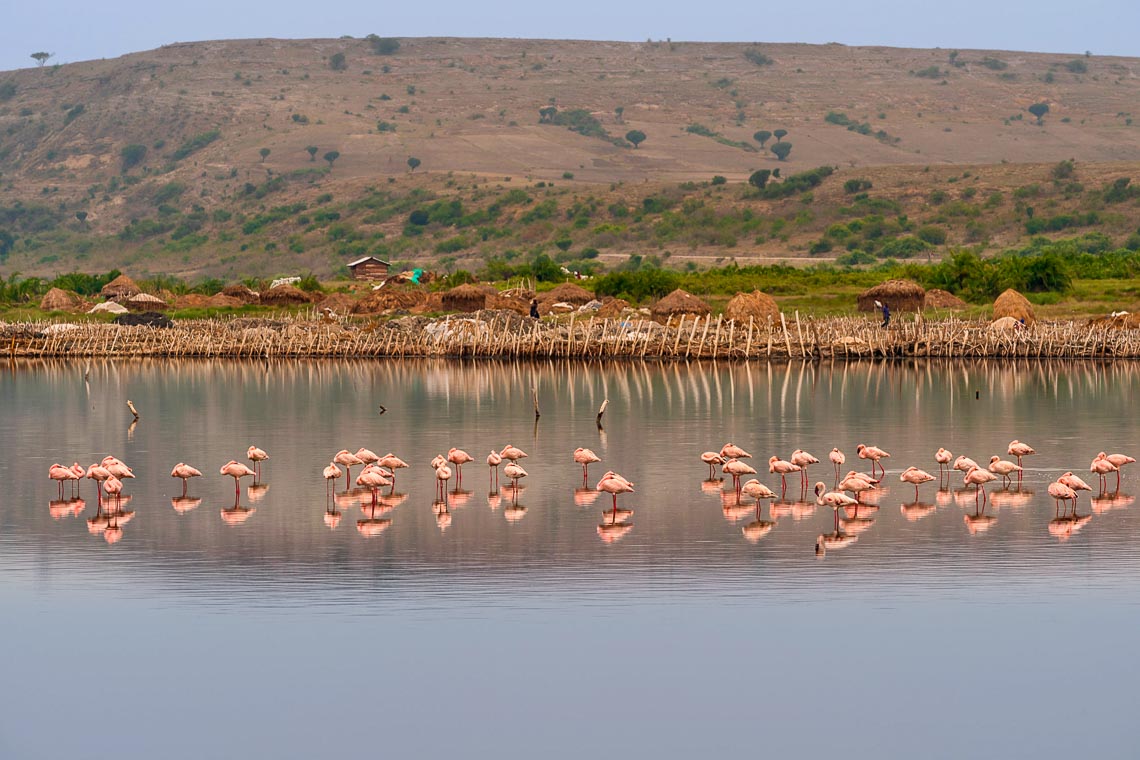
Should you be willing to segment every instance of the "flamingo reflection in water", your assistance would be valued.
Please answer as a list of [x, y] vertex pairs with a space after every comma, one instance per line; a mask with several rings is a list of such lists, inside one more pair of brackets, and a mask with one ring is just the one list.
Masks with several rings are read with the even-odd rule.
[[256, 504], [262, 501], [270, 488], [270, 484], [263, 481], [252, 483], [247, 486], [247, 496], [251, 504]]
[[1093, 513], [1098, 514], [1102, 514], [1114, 510], [1127, 508], [1134, 503], [1135, 497], [1127, 494], [1123, 494], [1119, 492], [1115, 492], [1111, 494], [1105, 494], [1092, 498], [1091, 503]]
[[616, 543], [633, 529], [633, 524], [630, 520], [633, 514], [633, 510], [627, 509], [615, 509], [603, 512], [603, 520], [596, 528], [597, 535], [604, 543]]
[[71, 497], [73, 498], [62, 499], [49, 501], [49, 513], [53, 520], [61, 520], [67, 517], [78, 517], [79, 513], [85, 509], [86, 505], [85, 500], [80, 497]]
[[[937, 510], [937, 505], [929, 503], [924, 503], [917, 501], [908, 504], [904, 503], [900, 507], [901, 514], [910, 522], [916, 522], [929, 516]], [[939, 494], [943, 493], [939, 490]]]
[[1025, 488], [1019, 484], [1013, 488], [1007, 488], [991, 491], [989, 495], [990, 504], [995, 509], [1020, 509], [1032, 503], [1035, 491]]
[[130, 501], [130, 497], [124, 497], [116, 502], [113, 506], [99, 505], [95, 516], [87, 520], [88, 532], [93, 535], [101, 535], [108, 544], [114, 544], [123, 538], [123, 527], [133, 519], [135, 513], [123, 508], [123, 504]]
[[445, 532], [452, 522], [452, 516], [448, 508], [446, 500], [438, 499], [433, 502], [432, 509], [435, 516], [437, 526], [441, 532]]
[[171, 497], [171, 507], [177, 514], [182, 515], [194, 510], [199, 507], [202, 501], [201, 497], [181, 496]]
[[357, 521], [356, 526], [358, 533], [365, 538], [371, 538], [379, 535], [385, 531], [392, 523], [391, 519], [379, 517], [377, 516], [386, 513], [392, 508], [381, 504], [377, 504], [369, 506], [361, 506], [362, 511], [367, 516]]
[[[245, 507], [240, 504], [240, 490], [236, 490], [234, 504], [232, 507], [225, 507], [220, 510], [220, 516], [225, 523], [230, 526], [239, 526], [248, 520], [257, 510], [252, 507]], [[245, 466], [238, 463], [231, 462], [231, 464], [238, 464], [238, 466], [248, 470]], [[237, 481], [237, 477], [235, 477], [235, 484]]]
[[985, 514], [985, 503], [979, 505], [975, 500], [975, 510], [973, 514], [963, 514], [964, 522], [968, 531], [972, 535], [976, 535], [987, 531], [996, 523], [997, 518], [991, 515]]

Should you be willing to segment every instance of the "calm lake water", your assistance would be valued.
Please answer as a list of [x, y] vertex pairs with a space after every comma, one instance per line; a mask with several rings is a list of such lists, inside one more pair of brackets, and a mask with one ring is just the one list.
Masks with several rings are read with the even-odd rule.
[[[1088, 464], [1099, 450], [1136, 453], [1140, 365], [1128, 363], [698, 364], [688, 365], [308, 362], [58, 363], [8, 365], [0, 375], [0, 674], [0, 757], [6, 758], [721, 757], [734, 753], [805, 757], [1135, 757], [1135, 634], [1140, 628], [1139, 468], [1125, 472], [1120, 492], [1077, 502], [1079, 519], [1059, 520], [1045, 486], [1069, 468], [1096, 486]], [[764, 462], [802, 446], [822, 459], [811, 480], [834, 481], [826, 453], [839, 445], [852, 469], [870, 469], [854, 455], [859, 441], [888, 449], [886, 488], [844, 523], [857, 542], [817, 557], [815, 537], [833, 529], [832, 510], [797, 501], [798, 484], [761, 517], [709, 477], [698, 455], [729, 440], [749, 450], [764, 482], [780, 490]], [[923, 485], [919, 503], [897, 474], [910, 463], [937, 474], [933, 453], [940, 445], [985, 463], [1016, 437], [1037, 447], [1019, 489], [997, 490], [983, 513], [957, 473], [946, 489]], [[321, 471], [336, 450], [363, 446], [409, 461], [378, 510], [362, 510], [358, 494], [328, 499]], [[46, 469], [53, 462], [90, 464], [111, 452], [135, 468], [122, 514], [99, 516], [93, 483], [83, 480], [80, 502], [60, 502]], [[600, 527], [610, 497], [582, 490], [582, 472], [569, 458], [576, 445], [593, 448], [605, 461], [591, 468], [590, 486], [610, 467], [637, 484], [618, 504], [635, 511], [625, 530]], [[431, 458], [454, 445], [476, 456], [445, 514], [435, 502]], [[490, 492], [484, 457], [509, 442], [529, 452], [520, 491]], [[233, 481], [217, 469], [254, 443], [269, 452], [260, 489], [245, 481], [235, 511]], [[203, 470], [184, 502], [169, 470], [181, 460]], [[537, 387], [543, 416], [535, 425], [530, 388]], [[600, 432], [593, 417], [605, 397], [610, 401]], [[143, 414], [130, 428], [129, 398]]]

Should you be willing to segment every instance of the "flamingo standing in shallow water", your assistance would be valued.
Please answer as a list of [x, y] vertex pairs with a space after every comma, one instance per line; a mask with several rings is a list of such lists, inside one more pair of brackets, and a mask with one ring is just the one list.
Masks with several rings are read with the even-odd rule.
[[984, 488], [984, 484], [996, 480], [996, 475], [980, 468], [974, 467], [967, 472], [964, 477], [964, 481], [965, 485], [975, 485], [976, 491], [975, 497], [976, 503], [980, 492], [983, 505], [988, 499]]
[[512, 482], [512, 488], [515, 502], [517, 503], [518, 493], [519, 489], [518, 484], [518, 480], [528, 475], [525, 469], [514, 462], [505, 465], [503, 472]]
[[322, 474], [326, 482], [326, 497], [330, 488], [336, 488], [333, 484], [335, 480], [340, 478], [343, 473], [336, 465], [337, 464], [331, 462], [328, 466], [323, 469]]
[[588, 481], [588, 464], [595, 463], [602, 461], [591, 449], [578, 447], [573, 453], [573, 458], [574, 462], [583, 466], [583, 485]]
[[187, 483], [190, 478], [196, 477], [200, 477], [202, 473], [194, 467], [180, 462], [172, 470], [171, 477], [181, 479], [183, 484], [182, 495], [183, 499], [187, 494]]
[[1119, 468], [1115, 465], [1101, 452], [1092, 462], [1090, 466], [1090, 471], [1098, 474], [1100, 481], [1101, 494], [1107, 492], [1107, 474], [1114, 471], [1119, 474]]
[[616, 516], [618, 510], [616, 501], [618, 493], [634, 493], [634, 484], [623, 477], [612, 471], [608, 471], [596, 485], [595, 490], [611, 494], [613, 501], [613, 514]]
[[723, 465], [726, 460], [719, 453], [712, 451], [706, 451], [701, 454], [701, 461], [709, 466], [709, 481], [716, 480], [715, 475], [715, 467]]
[[730, 459], [722, 466], [722, 471], [731, 475], [733, 483], [733, 490], [739, 495], [741, 488], [740, 478], [744, 475], [756, 474], [756, 470], [749, 465], [736, 459]]
[[808, 452], [801, 449], [796, 449], [792, 454], [789, 461], [801, 468], [801, 490], [806, 491], [808, 484], [808, 469], [810, 465], [819, 463], [818, 459]]
[[817, 482], [814, 487], [814, 491], [816, 495], [816, 504], [820, 506], [829, 506], [833, 509], [835, 522], [835, 532], [839, 533], [839, 522], [838, 511], [840, 507], [847, 508], [857, 507], [859, 503], [857, 499], [850, 497], [843, 493], [837, 491], [825, 492], [826, 488], [823, 482]]
[[1010, 484], [1010, 474], [1014, 472], [1018, 472], [1018, 478], [1021, 479], [1022, 467], [1007, 460], [1002, 460], [995, 454], [991, 459], [987, 469], [992, 473], [1003, 476], [1003, 481], [1006, 485]]
[[378, 465], [387, 469], [391, 474], [390, 479], [395, 483], [397, 469], [409, 468], [409, 464], [390, 452], [379, 459], [377, 463]]
[[231, 460], [220, 468], [220, 474], [234, 478], [235, 486], [235, 496], [240, 498], [240, 478], [250, 476], [256, 477], [256, 472], [245, 465], [234, 460]]
[[756, 479], [751, 479], [744, 483], [741, 489], [743, 493], [755, 499], [757, 509], [759, 509], [761, 500], [773, 500], [777, 498], [776, 494], [765, 485]]
[[455, 465], [457, 478], [457, 488], [461, 486], [462, 482], [462, 465], [471, 462], [475, 461], [473, 457], [469, 455], [466, 451], [452, 447], [448, 450], [447, 457], [448, 462]]
[[518, 460], [523, 458], [527, 458], [528, 456], [524, 451], [508, 443], [499, 453], [502, 459], [508, 460], [517, 464]]
[[255, 473], [254, 478], [256, 482], [260, 480], [261, 474], [260, 472], [261, 462], [269, 459], [268, 454], [263, 450], [252, 445], [247, 450], [247, 459], [254, 463]]
[[941, 447], [935, 452], [935, 460], [939, 465], [941, 479], [943, 472], [949, 470], [949, 465], [953, 459], [953, 453]]
[[725, 460], [734, 459], [744, 459], [753, 457], [750, 453], [732, 443], [726, 443], [719, 452], [721, 457]]
[[1071, 501], [1074, 507], [1077, 494], [1075, 490], [1059, 480], [1049, 484], [1047, 490], [1050, 496], [1055, 499], [1055, 504], [1059, 510], [1059, 501]]
[[435, 470], [435, 474], [437, 481], [437, 487], [439, 495], [439, 499], [446, 504], [446, 483], [449, 481], [452, 474], [451, 469], [445, 464], [440, 464]]
[[1007, 454], [1016, 457], [1018, 466], [1022, 466], [1022, 457], [1036, 454], [1035, 450], [1030, 446], [1015, 439], [1009, 443]]
[[364, 464], [360, 459], [350, 452], [346, 450], [341, 450], [333, 456], [333, 462], [346, 467], [346, 490], [351, 480], [351, 466], [361, 465]]
[[838, 490], [841, 492], [849, 491], [855, 494], [856, 498], [863, 492], [875, 489], [879, 481], [874, 479], [863, 473], [853, 471], [849, 471], [843, 479], [838, 483]]
[[97, 482], [97, 503], [101, 503], [102, 491], [102, 486], [103, 482], [112, 477], [111, 473], [104, 467], [97, 463], [93, 463], [87, 469], [86, 478]]
[[1117, 467], [1117, 477], [1116, 490], [1118, 493], [1120, 486], [1120, 468], [1128, 464], [1135, 463], [1136, 459], [1124, 454], [1116, 453], [1106, 455], [1103, 451], [1098, 454], [1098, 458], [1105, 458], [1111, 463]]
[[834, 447], [829, 454], [829, 460], [833, 463], [835, 471], [835, 482], [838, 483], [840, 478], [840, 469], [843, 464], [845, 464], [845, 455], [839, 448]]
[[870, 446], [863, 444], [858, 444], [857, 449], [859, 458], [872, 461], [872, 471], [871, 476], [874, 477], [876, 466], [881, 470], [883, 475], [885, 475], [885, 471], [880, 462], [881, 458], [890, 458], [891, 454], [875, 446]]
[[486, 462], [489, 468], [490, 487], [494, 489], [498, 482], [498, 467], [503, 460], [502, 456], [497, 452], [492, 449], [487, 457]]
[[373, 509], [377, 506], [377, 494], [379, 489], [386, 486], [391, 485], [391, 481], [386, 478], [380, 468], [370, 465], [364, 469], [355, 481], [358, 486], [362, 486], [366, 488], [371, 492]]
[[801, 467], [788, 461], [780, 460], [776, 455], [769, 458], [769, 472], [772, 473], [780, 474], [782, 486], [781, 496], [786, 495], [786, 475], [801, 471]]
[[1057, 482], [1061, 483], [1074, 491], [1078, 492], [1082, 490], [1092, 492], [1092, 487], [1079, 477], [1074, 474], [1070, 471], [1065, 473], [1058, 478]]
[[965, 473], [972, 469], [980, 467], [979, 465], [972, 459], [963, 455], [956, 458], [953, 465], [953, 469]]
[[49, 478], [57, 482], [59, 499], [63, 500], [63, 481], [73, 482], [76, 478], [75, 475], [70, 468], [54, 462], [49, 468]]
[[912, 484], [915, 488], [915, 502], [918, 502], [918, 486], [923, 483], [929, 482], [935, 480], [932, 475], [918, 468], [911, 466], [906, 469], [900, 476], [900, 481]]

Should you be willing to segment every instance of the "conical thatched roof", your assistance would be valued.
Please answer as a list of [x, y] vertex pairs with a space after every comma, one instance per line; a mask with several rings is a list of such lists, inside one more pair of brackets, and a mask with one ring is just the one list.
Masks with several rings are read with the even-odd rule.
[[595, 295], [577, 285], [568, 282], [558, 285], [553, 289], [541, 295], [542, 302], [548, 302], [552, 303], [559, 302], [572, 304], [577, 306], [585, 304], [595, 299]]
[[931, 289], [926, 292], [924, 308], [931, 309], [959, 310], [968, 308], [968, 304], [964, 301], [956, 296], [944, 290], [938, 289]]
[[428, 296], [420, 289], [387, 286], [379, 290], [372, 291], [362, 299], [356, 303], [352, 310], [353, 314], [376, 314], [395, 309], [410, 309], [424, 302]]
[[121, 300], [141, 293], [139, 286], [129, 277], [125, 274], [121, 274], [102, 288], [100, 292], [101, 296], [109, 300]]
[[233, 283], [222, 289], [221, 294], [229, 297], [238, 299], [244, 304], [257, 303], [260, 299], [259, 294], [244, 285], [237, 283]]
[[681, 289], [676, 289], [651, 307], [651, 312], [654, 316], [661, 317], [684, 314], [705, 315], [710, 313], [711, 309], [705, 302], [693, 295]]
[[1036, 320], [1035, 314], [1031, 303], [1021, 294], [1013, 289], [1007, 289], [995, 299], [993, 316], [995, 320], [1004, 317], [1011, 317], [1028, 325], [1032, 325]]
[[166, 307], [166, 302], [162, 299], [153, 295], [145, 293], [140, 293], [125, 300], [130, 309], [145, 311]]
[[472, 312], [481, 310], [485, 308], [487, 299], [487, 293], [475, 286], [468, 284], [462, 284], [442, 294], [442, 305], [445, 310], [452, 311]]
[[59, 288], [51, 288], [45, 295], [39, 304], [39, 308], [44, 311], [67, 311], [79, 307], [82, 303], [78, 295]]
[[739, 293], [730, 300], [725, 310], [725, 318], [745, 325], [751, 319], [758, 324], [765, 324], [770, 319], [778, 322], [780, 313], [778, 306], [772, 297], [758, 290], [751, 293]]
[[925, 301], [925, 289], [917, 283], [909, 280], [893, 279], [888, 280], [861, 293], [857, 298], [858, 310], [870, 312], [877, 309], [874, 302], [877, 300], [887, 305], [891, 311], [921, 311]]
[[260, 299], [260, 303], [268, 305], [293, 305], [310, 303], [311, 299], [309, 294], [292, 285], [280, 285], [261, 294]]

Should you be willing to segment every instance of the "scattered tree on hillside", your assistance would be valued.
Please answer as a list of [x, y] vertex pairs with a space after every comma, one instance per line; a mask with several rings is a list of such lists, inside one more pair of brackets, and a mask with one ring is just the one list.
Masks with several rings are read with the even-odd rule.
[[265, 160], [270, 154], [272, 149], [262, 147], [259, 151], [260, 159], [263, 164]]
[[777, 129], [773, 131], [773, 135], [777, 141], [782, 141], [783, 139], [789, 132], [785, 129]]
[[337, 71], [342, 71], [347, 69], [347, 63], [345, 53], [339, 52], [332, 55], [329, 59], [329, 65], [332, 70]]
[[330, 169], [332, 168], [335, 161], [340, 157], [340, 153], [335, 150], [326, 152], [323, 156], [323, 159], [329, 163]]
[[87, 218], [88, 214], [86, 211], [79, 211], [75, 213], [75, 218], [82, 224], [84, 224]]
[[1042, 124], [1044, 115], [1050, 111], [1048, 103], [1041, 102], [1030, 105], [1027, 110], [1036, 118], [1038, 126]]
[[122, 172], [126, 173], [133, 167], [141, 163], [144, 159], [147, 151], [147, 146], [140, 144], [130, 144], [122, 148], [120, 152], [122, 163]]
[[762, 169], [756, 171], [750, 176], [748, 182], [760, 190], [763, 190], [767, 183], [772, 173], [769, 169]]
[[645, 133], [639, 130], [631, 130], [625, 135], [625, 139], [634, 145], [635, 149], [639, 146], [640, 143], [644, 141], [647, 137]]
[[623, 123], [623, 118], [624, 108], [623, 106], [619, 106], [614, 109], [616, 119], [619, 123]]
[[1087, 65], [1084, 60], [1078, 59], [1074, 59], [1065, 64], [1067, 70], [1072, 73], [1077, 74], [1082, 74], [1087, 73], [1088, 69]]
[[789, 142], [779, 141], [772, 146], [771, 150], [777, 157], [778, 161], [784, 161], [790, 153], [792, 149], [792, 143]]
[[748, 48], [743, 54], [746, 59], [757, 66], [763, 66], [770, 65], [774, 63], [773, 59], [756, 48]]
[[315, 161], [315, 156], [318, 151], [318, 147], [313, 145], [309, 145], [304, 149], [309, 153], [310, 157], [310, 161]]
[[756, 141], [760, 143], [761, 147], [763, 148], [766, 141], [772, 137], [772, 132], [767, 130], [760, 130], [755, 132], [753, 136]]
[[416, 157], [409, 157], [407, 160], [407, 164], [412, 172], [421, 165], [421, 160]]
[[553, 123], [553, 120], [557, 113], [558, 109], [552, 105], [539, 109], [540, 119], [540, 123]]
[[378, 55], [391, 55], [397, 52], [400, 47], [400, 40], [393, 38], [381, 38], [374, 34], [370, 34], [366, 38], [369, 42], [374, 53]]
[[30, 53], [30, 57], [37, 61], [38, 66], [42, 67], [46, 62], [49, 59], [54, 56], [54, 53], [45, 52], [40, 52]]

